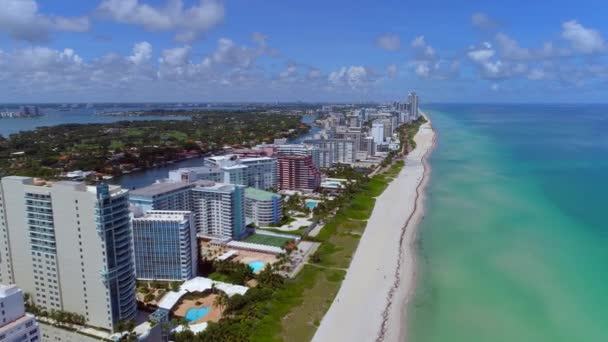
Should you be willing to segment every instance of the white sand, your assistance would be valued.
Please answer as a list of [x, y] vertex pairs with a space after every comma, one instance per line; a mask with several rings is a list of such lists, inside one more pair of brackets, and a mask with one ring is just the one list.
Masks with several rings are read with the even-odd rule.
[[423, 214], [422, 204], [428, 171], [423, 161], [434, 144], [435, 134], [429, 122], [423, 125], [415, 137], [417, 147], [407, 156], [405, 166], [396, 179], [392, 182], [378, 199], [350, 266], [337, 296], [322, 322], [312, 341], [405, 341], [405, 310], [407, 302], [415, 284], [415, 275], [416, 269], [413, 246], [416, 233], [416, 227]]

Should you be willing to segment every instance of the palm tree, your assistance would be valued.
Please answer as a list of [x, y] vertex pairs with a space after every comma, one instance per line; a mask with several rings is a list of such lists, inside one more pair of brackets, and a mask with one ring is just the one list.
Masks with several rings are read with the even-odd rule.
[[215, 297], [213, 305], [219, 307], [220, 311], [222, 314], [225, 307], [228, 303], [228, 296], [223, 292], [221, 292]]

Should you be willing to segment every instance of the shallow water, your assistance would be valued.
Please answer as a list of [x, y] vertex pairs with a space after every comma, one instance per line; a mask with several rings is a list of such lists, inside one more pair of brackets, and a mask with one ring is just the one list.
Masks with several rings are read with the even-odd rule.
[[608, 226], [603, 215], [608, 191], [608, 106], [559, 106], [437, 105], [426, 108], [438, 133], [438, 144], [431, 157], [432, 177], [427, 189], [426, 216], [420, 227], [418, 245], [419, 274], [415, 296], [408, 310], [409, 341], [606, 341], [608, 337], [605, 319], [608, 315], [608, 296], [606, 292], [608, 261]]

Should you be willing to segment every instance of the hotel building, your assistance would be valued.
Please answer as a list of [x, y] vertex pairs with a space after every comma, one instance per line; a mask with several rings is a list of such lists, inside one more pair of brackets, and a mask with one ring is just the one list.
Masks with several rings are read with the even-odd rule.
[[136, 278], [143, 280], [185, 281], [197, 276], [198, 259], [197, 254], [196, 233], [193, 217], [190, 211], [171, 211], [149, 210], [143, 216], [134, 218], [132, 222], [133, 226], [133, 232]]
[[83, 183], [66, 181], [47, 183], [27, 177], [10, 176], [2, 178], [0, 190], [0, 223], [2, 234], [0, 240], [1, 261], [0, 266], [0, 282], [15, 284], [31, 295], [32, 303], [45, 310], [59, 310], [82, 314], [89, 325], [112, 330], [118, 321], [134, 319], [136, 314], [135, 287], [135, 275], [129, 207], [127, 190], [104, 184], [89, 186]]
[[14, 285], [4, 285], [0, 284], [0, 341], [5, 342], [30, 342], [41, 341], [40, 330], [37, 322], [35, 316], [25, 312], [23, 291]]
[[247, 219], [252, 221], [257, 227], [267, 227], [278, 223], [283, 218], [283, 202], [282, 197], [278, 194], [253, 188], [245, 188], [245, 215]]

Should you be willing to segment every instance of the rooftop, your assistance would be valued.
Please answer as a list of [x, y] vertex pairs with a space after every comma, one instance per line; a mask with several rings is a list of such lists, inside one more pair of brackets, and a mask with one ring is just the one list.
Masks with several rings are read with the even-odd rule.
[[131, 197], [150, 197], [159, 195], [165, 193], [178, 190], [192, 187], [192, 183], [178, 182], [159, 182], [148, 186], [131, 191]]
[[257, 200], [266, 201], [271, 200], [275, 197], [281, 197], [278, 194], [254, 188], [249, 187], [245, 189], [245, 196], [252, 199]]
[[134, 220], [141, 221], [162, 221], [181, 222], [185, 221], [187, 216], [188, 216], [192, 213], [189, 211], [158, 211], [153, 210], [146, 212], [145, 216], [134, 218]]

